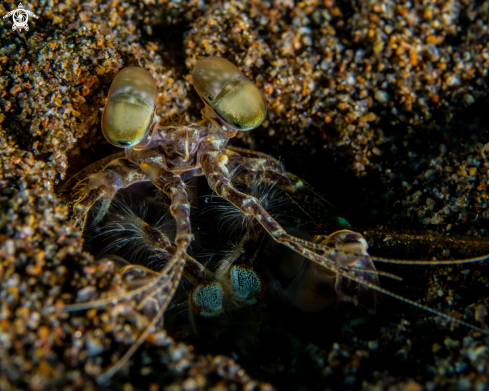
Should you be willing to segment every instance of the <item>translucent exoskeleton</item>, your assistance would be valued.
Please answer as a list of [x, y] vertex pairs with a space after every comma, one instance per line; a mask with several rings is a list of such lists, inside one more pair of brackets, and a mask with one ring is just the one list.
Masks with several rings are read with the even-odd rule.
[[[79, 310], [108, 304], [118, 300], [144, 295], [140, 308], [152, 299], [158, 299], [157, 311], [149, 325], [125, 355], [97, 380], [102, 384], [120, 369], [151, 332], [164, 313], [183, 278], [194, 284], [189, 300], [199, 314], [209, 316], [221, 313], [226, 294], [231, 296], [234, 303], [252, 304], [259, 298], [263, 289], [262, 279], [253, 269], [253, 250], [237, 263], [245, 244], [258, 243], [265, 236], [295, 252], [301, 265], [308, 259], [307, 268], [301, 268], [303, 275], [290, 290], [293, 302], [307, 310], [318, 310], [328, 303], [316, 303], [310, 308], [307, 288], [311, 283], [330, 284], [341, 299], [361, 303], [364, 298], [369, 297], [365, 306], [374, 308], [382, 292], [437, 315], [487, 334], [489, 332], [385, 290], [378, 284], [378, 275], [394, 276], [375, 270], [371, 261], [395, 261], [369, 257], [364, 237], [351, 231], [321, 232], [319, 236], [302, 237], [284, 229], [257, 198], [240, 190], [238, 185], [273, 184], [300, 206], [302, 200], [318, 204], [304, 209], [310, 216], [316, 207], [327, 207], [327, 203], [299, 178], [283, 170], [277, 161], [263, 153], [227, 146], [228, 141], [240, 131], [248, 131], [260, 125], [266, 116], [266, 103], [258, 88], [227, 60], [215, 56], [200, 60], [192, 74], [193, 84], [205, 104], [200, 122], [160, 125], [154, 111], [156, 88], [154, 81], [148, 72], [140, 68], [127, 68], [117, 75], [110, 90], [102, 121], [102, 130], [109, 142], [124, 148], [123, 152], [94, 163], [66, 183], [61, 192], [78, 191], [72, 197], [74, 213], [73, 220], [77, 226], [84, 228], [88, 213], [95, 204], [100, 202], [93, 224], [103, 220], [118, 190], [140, 182], [149, 181], [168, 197], [170, 212], [175, 221], [175, 237], [170, 239], [158, 227], [147, 224], [141, 219], [135, 219], [120, 229], [127, 230], [130, 223], [141, 238], [163, 261], [163, 268], [156, 273], [147, 272], [148, 280], [130, 292], [106, 299], [64, 306], [61, 310]], [[194, 238], [190, 222], [190, 202], [185, 181], [202, 174], [213, 192], [230, 203], [257, 228], [248, 232], [237, 247], [241, 249], [210, 274], [187, 252]], [[341, 226], [342, 219], [333, 215], [334, 225]], [[457, 262], [473, 262], [488, 259], [480, 257]], [[420, 265], [432, 262], [416, 262]]]

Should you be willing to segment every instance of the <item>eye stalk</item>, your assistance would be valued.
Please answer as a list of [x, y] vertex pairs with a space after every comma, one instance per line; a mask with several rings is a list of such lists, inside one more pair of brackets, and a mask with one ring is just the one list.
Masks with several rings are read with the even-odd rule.
[[102, 130], [105, 137], [110, 143], [118, 147], [131, 147], [143, 142], [144, 139], [148, 137], [153, 121], [157, 95], [156, 83], [154, 79], [148, 71], [139, 67], [129, 67], [120, 71], [114, 79], [110, 87], [108, 100], [103, 112], [102, 119]]
[[204, 101], [224, 122], [232, 128], [243, 131], [251, 130], [257, 127], [264, 121], [267, 111], [266, 101], [258, 88], [247, 78], [242, 73], [235, 65], [225, 59], [213, 56], [201, 60], [197, 63], [192, 73], [193, 85], [199, 95]]

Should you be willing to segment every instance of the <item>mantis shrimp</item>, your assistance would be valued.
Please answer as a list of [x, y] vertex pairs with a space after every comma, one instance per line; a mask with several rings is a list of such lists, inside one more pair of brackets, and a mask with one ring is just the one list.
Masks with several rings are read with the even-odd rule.
[[[192, 287], [188, 301], [197, 314], [208, 317], [220, 315], [226, 307], [239, 307], [255, 303], [263, 293], [265, 283], [254, 269], [254, 260], [265, 237], [297, 254], [284, 267], [283, 273], [298, 277], [287, 289], [293, 303], [304, 310], [318, 311], [339, 300], [349, 301], [373, 311], [383, 293], [449, 320], [487, 334], [487, 331], [379, 287], [378, 275], [397, 278], [392, 274], [376, 270], [372, 261], [422, 265], [435, 263], [427, 261], [399, 261], [369, 256], [367, 242], [360, 234], [344, 229], [329, 234], [308, 232], [304, 235], [292, 234], [275, 219], [259, 198], [245, 191], [256, 185], [272, 185], [286, 196], [317, 225], [325, 214], [315, 213], [317, 208], [330, 209], [326, 202], [303, 180], [283, 170], [278, 161], [263, 153], [228, 146], [228, 141], [238, 133], [254, 129], [265, 120], [267, 109], [265, 99], [257, 87], [239, 71], [237, 67], [223, 58], [211, 57], [199, 61], [192, 73], [193, 85], [206, 106], [201, 110], [202, 120], [195, 123], [171, 123], [161, 126], [155, 112], [157, 90], [154, 79], [145, 69], [136, 67], [124, 68], [113, 80], [102, 118], [102, 131], [107, 140], [125, 151], [94, 163], [67, 182], [60, 192], [77, 190], [73, 205], [75, 225], [85, 227], [88, 213], [99, 202], [93, 221], [94, 226], [106, 218], [114, 198], [119, 191], [141, 182], [150, 182], [166, 196], [169, 211], [175, 222], [175, 238], [170, 239], [157, 224], [149, 224], [125, 207], [119, 208], [109, 230], [113, 233], [131, 232], [162, 260], [163, 267], [157, 273], [139, 266], [125, 265], [121, 272], [142, 272], [148, 279], [131, 291], [103, 299], [63, 306], [58, 310], [73, 311], [106, 305], [120, 300], [142, 296], [141, 309], [151, 298], [158, 301], [157, 311], [149, 325], [123, 357], [97, 379], [102, 384], [118, 371], [150, 334], [168, 307], [182, 279], [189, 281]], [[204, 176], [214, 194], [231, 204], [247, 224], [234, 250], [212, 270], [208, 270], [188, 252], [194, 237], [190, 224], [191, 204], [186, 183], [193, 178]], [[330, 219], [329, 226], [346, 229], [347, 223], [333, 213], [326, 214]], [[329, 287], [329, 295], [314, 299], [313, 289], [320, 285]], [[455, 261], [436, 261], [435, 264], [485, 261], [488, 256]]]

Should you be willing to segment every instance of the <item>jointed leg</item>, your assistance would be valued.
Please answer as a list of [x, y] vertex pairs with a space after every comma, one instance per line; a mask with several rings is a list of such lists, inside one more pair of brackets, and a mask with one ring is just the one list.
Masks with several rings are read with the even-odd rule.
[[[128, 361], [131, 356], [145, 340], [152, 330], [162, 318], [184, 274], [193, 283], [202, 280], [204, 272], [202, 265], [189, 256], [185, 254], [186, 247], [183, 248], [183, 257], [181, 256], [182, 250], [172, 245], [167, 236], [159, 229], [147, 223], [142, 219], [130, 213], [130, 209], [124, 209], [122, 214], [116, 214], [116, 218], [113, 222], [113, 231], [120, 233], [128, 230], [128, 226], [132, 227], [132, 234], [141, 239], [148, 248], [152, 249], [163, 262], [167, 261], [159, 274], [148, 270], [147, 276], [152, 278], [141, 286], [131, 291], [116, 296], [89, 302], [65, 306], [62, 310], [70, 311], [96, 307], [129, 298], [136, 298], [140, 295], [144, 296], [136, 308], [143, 309], [149, 300], [154, 300], [157, 304], [157, 311], [150, 324], [126, 353], [106, 372], [98, 378], [98, 384], [103, 383], [115, 373]], [[143, 267], [131, 265], [126, 265], [122, 273], [129, 273]], [[177, 197], [172, 197], [172, 205], [177, 204]], [[174, 217], [181, 208], [176, 207]], [[121, 223], [116, 220], [121, 219], [128, 224]]]
[[[137, 263], [145, 262], [149, 259], [148, 256], [141, 258], [139, 255], [141, 250], [150, 250], [150, 254], [154, 254], [154, 260], [147, 265], [153, 264], [160, 266], [165, 265], [173, 257], [177, 250], [165, 232], [164, 224], [158, 223], [154, 225], [150, 224], [145, 221], [146, 211], [141, 216], [135, 213], [132, 208], [120, 202], [117, 202], [118, 211], [110, 214], [109, 222], [105, 226], [104, 239], [110, 243], [103, 251], [110, 253], [113, 249], [117, 249], [123, 246], [128, 246], [127, 250], [131, 255], [136, 255]], [[187, 254], [185, 268], [183, 274], [186, 279], [194, 285], [197, 285], [205, 280], [205, 272], [204, 267], [191, 256]], [[127, 260], [122, 273], [133, 272], [154, 277], [158, 275], [158, 272], [137, 264], [130, 264]]]
[[274, 158], [264, 153], [234, 146], [229, 146], [225, 149], [234, 153], [242, 158], [247, 160], [251, 159], [256, 160], [266, 161], [269, 166], [280, 168], [281, 166], [280, 162]]
[[95, 224], [103, 218], [109, 207], [111, 201], [119, 189], [124, 188], [130, 185], [147, 179], [146, 174], [141, 171], [139, 167], [125, 158], [119, 158], [110, 162], [103, 171], [91, 174], [87, 179], [87, 184], [79, 183], [80, 190], [77, 193], [82, 196], [74, 203], [74, 220], [76, 225], [83, 228], [86, 221], [87, 213], [98, 200], [103, 199], [104, 202], [95, 219]]
[[159, 321], [161, 320], [180, 282], [185, 263], [183, 260], [183, 262], [173, 263], [169, 263], [163, 272], [156, 281], [163, 282], [160, 291], [165, 294], [160, 295], [160, 307], [157, 313], [151, 322], [138, 339], [124, 355], [107, 371], [97, 378], [98, 384], [103, 384], [123, 367], [139, 347], [145, 341]]
[[125, 152], [120, 152], [99, 160], [86, 167], [78, 172], [73, 176], [66, 181], [58, 191], [58, 194], [69, 201], [70, 196], [73, 192], [72, 191], [73, 187], [79, 182], [87, 178], [92, 174], [99, 172], [104, 167], [108, 165], [112, 161], [125, 156]]
[[174, 241], [177, 247], [177, 251], [173, 257], [181, 257], [185, 259], [187, 249], [193, 239], [193, 234], [191, 233], [190, 218], [190, 205], [186, 191], [185, 185], [180, 176], [170, 171], [163, 159], [159, 156], [149, 156], [142, 159], [140, 163], [140, 168], [147, 175], [154, 185], [164, 192], [171, 199], [170, 212], [176, 221], [177, 227], [177, 233]]
[[[330, 213], [335, 220], [336, 228], [346, 228], [350, 226], [347, 221], [336, 215], [334, 208], [318, 194], [314, 191], [309, 184], [293, 174], [283, 170], [278, 161], [263, 153], [235, 147], [230, 147], [226, 149], [230, 161], [229, 165], [240, 166], [244, 168], [236, 172], [232, 179], [249, 187], [257, 183], [272, 184], [284, 192], [309, 216], [309, 211], [302, 208], [302, 203], [314, 201], [320, 204], [324, 211]], [[487, 260], [488, 255], [461, 260], [434, 261], [408, 260], [397, 260], [375, 257], [369, 257], [373, 260], [386, 263], [428, 265], [453, 264], [464, 264]], [[434, 243], [438, 242], [464, 246], [470, 245], [481, 246], [488, 246], [485, 242], [443, 237], [428, 239]], [[400, 234], [396, 232], [390, 232], [385, 235], [394, 240], [401, 240], [405, 242], [416, 240], [427, 240], [426, 235]], [[321, 214], [315, 214], [312, 219], [316, 223], [325, 223], [322, 219]], [[370, 236], [378, 235], [377, 231], [365, 233]]]
[[[202, 155], [201, 164], [202, 170], [206, 176], [210, 187], [220, 196], [232, 203], [246, 215], [252, 216], [277, 242], [281, 243], [314, 262], [340, 275], [343, 275], [351, 279], [369, 287], [374, 284], [368, 283], [356, 276], [354, 270], [359, 268], [338, 263], [334, 259], [340, 251], [337, 246], [329, 246], [321, 245], [289, 235], [269, 214], [256, 198], [238, 191], [232, 184], [227, 175], [229, 171], [226, 166], [229, 159], [225, 153], [216, 150], [212, 150]], [[359, 272], [393, 276], [388, 273], [360, 269]]]
[[348, 228], [349, 224], [332, 205], [313, 189], [311, 185], [295, 175], [284, 170], [280, 163], [275, 159], [265, 154], [240, 148], [231, 147], [224, 150], [229, 160], [228, 165], [231, 171], [235, 172], [232, 181], [242, 183], [249, 187], [260, 183], [272, 185], [281, 190], [302, 210], [304, 214], [317, 224], [323, 224], [332, 228]]
[[102, 306], [125, 299], [133, 298], [140, 294], [145, 295], [144, 300], [140, 303], [140, 307], [144, 306], [148, 299], [155, 297], [158, 301], [159, 307], [158, 311], [148, 326], [131, 347], [110, 369], [98, 377], [97, 382], [101, 385], [111, 377], [124, 366], [137, 349], [143, 343], [154, 328], [162, 318], [181, 280], [185, 264], [185, 259], [180, 259], [175, 262], [168, 262], [158, 275], [149, 282], [138, 288], [126, 293], [115, 296], [84, 303], [80, 303], [61, 307], [55, 309], [63, 311], [74, 311], [88, 309]]
[[[220, 196], [232, 203], [246, 215], [253, 216], [272, 237], [276, 241], [283, 244], [299, 254], [334, 273], [339, 281], [345, 278], [362, 286], [387, 295], [448, 320], [489, 335], [489, 331], [480, 328], [441, 312], [423, 305], [380, 287], [375, 283], [365, 280], [365, 274], [389, 275], [390, 274], [348, 265], [349, 261], [357, 257], [371, 258], [368, 254], [358, 254], [342, 247], [347, 243], [335, 240], [331, 243], [324, 244], [311, 242], [294, 237], [288, 234], [267, 212], [259, 203], [257, 199], [241, 192], [234, 188], [231, 182], [227, 177], [229, 170], [226, 166], [229, 160], [226, 154], [216, 150], [212, 150], [203, 154], [201, 160], [201, 166], [211, 188]], [[488, 257], [478, 257], [470, 261], [484, 260]], [[342, 261], [344, 257], [348, 258]]]
[[[338, 276], [328, 268], [309, 262], [304, 264], [300, 262], [298, 267], [304, 266], [294, 286], [297, 291], [293, 299], [299, 307], [311, 309], [326, 308], [334, 298], [340, 301], [351, 301], [370, 312], [374, 312], [381, 296], [379, 292], [358, 284], [345, 276]], [[299, 178], [283, 170], [276, 161], [261, 153], [244, 150], [245, 156], [241, 156], [234, 149], [225, 152], [230, 161], [229, 165], [233, 166], [232, 182], [244, 185], [248, 188], [263, 185], [279, 188], [294, 201], [299, 200], [296, 204], [301, 210], [304, 202], [300, 197], [308, 196], [311, 202], [319, 197], [310, 187]], [[316, 236], [311, 240], [311, 244], [319, 244], [325, 248], [336, 248], [338, 252], [334, 257], [334, 261], [338, 266], [345, 265], [355, 270], [361, 278], [367, 282], [380, 287], [378, 275], [374, 266], [367, 252], [368, 245], [361, 235], [350, 231], [342, 230], [328, 236]], [[332, 295], [325, 299], [317, 292], [328, 291], [323, 285], [333, 288]], [[316, 213], [310, 220], [317, 221], [321, 213]], [[260, 232], [266, 232], [260, 225]], [[304, 210], [306, 214], [310, 210]], [[237, 166], [239, 170], [234, 170]], [[357, 269], [362, 269], [363, 273]]]
[[[253, 216], [262, 227], [277, 241], [286, 245], [296, 251], [307, 257], [311, 256], [315, 260], [321, 257], [314, 253], [309, 254], [307, 249], [303, 245], [305, 241], [288, 235], [284, 229], [272, 218], [255, 197], [250, 196], [239, 191], [232, 185], [231, 181], [227, 176], [228, 172], [227, 168], [228, 158], [225, 154], [219, 151], [214, 150], [204, 153], [201, 160], [201, 166], [204, 173], [207, 178], [209, 186], [220, 196], [226, 199], [242, 211], [246, 215]], [[325, 263], [321, 260], [320, 263]]]

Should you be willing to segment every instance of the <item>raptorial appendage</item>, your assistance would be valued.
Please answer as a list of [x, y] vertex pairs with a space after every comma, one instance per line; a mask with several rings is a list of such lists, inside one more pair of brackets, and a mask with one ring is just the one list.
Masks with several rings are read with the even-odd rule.
[[[368, 253], [368, 245], [363, 236], [358, 233], [347, 230], [341, 230], [335, 232], [328, 236], [322, 235], [315, 236], [313, 242], [335, 250], [334, 253], [334, 259], [337, 264], [341, 266], [352, 267], [351, 274], [361, 279], [374, 286], [380, 287], [380, 281], [373, 262]], [[349, 301], [360, 307], [370, 313], [375, 313], [376, 309], [381, 301], [381, 292], [359, 283], [344, 275], [340, 275], [335, 278], [335, 292], [337, 301]]]
[[[371, 313], [375, 311], [380, 299], [380, 293], [360, 285], [337, 278], [335, 273], [306, 259], [302, 256], [291, 251], [283, 251], [278, 243], [270, 239], [266, 231], [252, 215], [246, 215], [238, 208], [221, 197], [219, 203], [214, 196], [212, 203], [206, 209], [213, 211], [221, 231], [226, 232], [231, 244], [237, 237], [237, 242], [229, 253], [215, 262], [215, 277], [220, 281], [213, 284], [223, 286], [231, 284], [234, 289], [228, 289], [229, 293], [221, 296], [233, 298], [235, 302], [226, 304], [227, 309], [231, 310], [255, 303], [258, 297], [249, 300], [251, 292], [258, 290], [263, 284], [273, 286], [286, 294], [289, 302], [304, 311], [313, 312], [322, 310], [341, 301], [350, 301]], [[284, 229], [312, 242], [343, 250], [334, 261], [341, 264], [358, 268], [353, 273], [371, 283], [380, 287], [377, 274], [365, 274], [362, 269], [375, 272], [375, 267], [368, 257], [366, 241], [360, 235], [350, 231], [340, 230], [329, 236], [317, 235], [309, 231], [323, 231], [322, 226], [310, 220], [303, 206], [299, 206], [287, 193], [271, 180], [274, 176], [258, 176], [249, 167], [239, 167], [229, 178], [233, 184], [245, 193], [257, 199], [259, 203]], [[242, 282], [234, 283], [232, 276], [232, 270], [239, 270], [243, 272]], [[337, 221], [335, 214], [326, 217], [324, 209], [321, 220]], [[275, 176], [285, 182], [288, 173], [277, 171]], [[251, 275], [256, 284], [249, 284], [245, 273]], [[262, 279], [259, 270], [266, 270], [266, 277]], [[290, 191], [290, 187], [283, 184], [285, 189]], [[361, 258], [354, 254], [362, 254]], [[213, 315], [205, 312], [205, 316]]]
[[[313, 261], [339, 274], [345, 274], [344, 268], [340, 268], [336, 263], [328, 258], [330, 252], [327, 246], [317, 244], [291, 236], [280, 226], [260, 204], [256, 198], [246, 194], [236, 189], [227, 175], [228, 170], [226, 166], [228, 158], [223, 152], [215, 151], [211, 151], [203, 154], [201, 163], [202, 169], [207, 178], [209, 185], [217, 194], [230, 202], [238, 208], [246, 215], [252, 216], [277, 242], [284, 244], [293, 250]], [[322, 256], [315, 252], [316, 249], [327, 253], [327, 256]]]
[[[362, 289], [368, 291], [374, 306], [381, 296], [371, 291], [383, 293], [448, 320], [487, 334], [489, 331], [480, 328], [386, 290], [379, 286], [377, 276], [384, 276], [399, 279], [396, 275], [376, 270], [373, 266], [372, 260], [396, 263], [416, 263], [416, 261], [400, 261], [377, 258], [371, 258], [366, 252], [366, 242], [357, 235], [355, 239], [356, 245], [344, 243], [343, 234], [335, 233], [331, 235], [332, 240], [328, 240], [318, 243], [290, 235], [260, 204], [256, 198], [238, 190], [227, 176], [229, 159], [225, 152], [211, 151], [202, 156], [202, 169], [207, 178], [210, 187], [220, 196], [224, 198], [241, 210], [243, 214], [253, 217], [274, 240], [284, 245], [335, 275], [337, 283], [336, 287], [338, 295], [349, 301], [357, 302], [358, 292]], [[268, 168], [268, 175], [260, 175], [259, 179], [268, 180], [268, 178], [276, 176], [276, 168]], [[482, 256], [453, 263], [466, 263], [487, 260], [489, 256]], [[449, 263], [453, 261], [436, 261], [429, 264]], [[418, 262], [419, 266], [427, 262]], [[289, 183], [294, 183], [293, 176]], [[355, 234], [350, 232], [347, 237]]]
[[[346, 293], [335, 287], [336, 275], [292, 252], [283, 253], [275, 242], [269, 240], [266, 232], [253, 216], [246, 216], [237, 208], [223, 199], [216, 204], [217, 198], [213, 196], [213, 201], [206, 207], [204, 216], [212, 215], [217, 221], [224, 243], [229, 243], [232, 248], [204, 267], [191, 256], [187, 256], [183, 276], [192, 287], [188, 294], [189, 308], [204, 317], [212, 317], [255, 304], [272, 280], [276, 281], [271, 285], [281, 285], [291, 303], [304, 311], [319, 311], [338, 301], [350, 301], [371, 312], [375, 311], [377, 300], [372, 303], [367, 300], [369, 289], [351, 285]], [[110, 210], [98, 229], [100, 233], [87, 238], [89, 247], [100, 257], [115, 253], [139, 265], [126, 265], [122, 270], [123, 274], [133, 276], [131, 288], [139, 288], [156, 274], [147, 267], [157, 270], [169, 260], [177, 248], [171, 244], [175, 235], [175, 224], [169, 216], [169, 202], [151, 201], [155, 197], [141, 194], [133, 190], [123, 199], [119, 195], [111, 205]], [[308, 221], [308, 216], [276, 184], [254, 177], [251, 186], [241, 181], [240, 172], [235, 172], [231, 180], [259, 201], [260, 205], [288, 230], [292, 229], [314, 242], [330, 242], [330, 246], [351, 247], [355, 237], [362, 249], [362, 254], [366, 255], [366, 242], [357, 234], [347, 231], [341, 231], [329, 237], [309, 235], [308, 229], [319, 230], [317, 225]], [[341, 254], [336, 261], [351, 265], [364, 261]], [[263, 279], [256, 267], [257, 259], [261, 265], [260, 269], [274, 270]], [[377, 275], [367, 276], [367, 280], [378, 285]], [[98, 225], [93, 218], [87, 228], [91, 232], [93, 225]], [[348, 244], [342, 245], [340, 240], [331, 238], [342, 238]], [[131, 195], [137, 195], [138, 202], [134, 202]], [[97, 249], [92, 246], [93, 242], [98, 244]], [[284, 285], [283, 279], [290, 281]], [[300, 227], [305, 224], [311, 227]], [[150, 298], [152, 293], [146, 293]]]
[[108, 165], [98, 172], [91, 174], [83, 180], [78, 183], [73, 189], [77, 191], [76, 199], [74, 203], [74, 212], [73, 217], [75, 224], [80, 227], [84, 227], [89, 210], [94, 206], [97, 201], [101, 200], [103, 205], [99, 209], [95, 218], [95, 222], [100, 222], [108, 210], [111, 202], [113, 198], [120, 189], [124, 188], [136, 183], [147, 180], [147, 175], [135, 164], [125, 158], [119, 158], [110, 162]]
[[[158, 221], [162, 224], [149, 224], [128, 206], [126, 200], [118, 198], [111, 206], [109, 212], [101, 223], [101, 234], [95, 234], [91, 241], [98, 240], [106, 243], [101, 252], [121, 249], [122, 254], [130, 254], [134, 251], [138, 251], [141, 256], [138, 261], [155, 264], [161, 269], [156, 272], [142, 265], [131, 265], [118, 255], [102, 254], [102, 257], [114, 260], [119, 265], [121, 274], [129, 278], [131, 290], [127, 292], [88, 302], [67, 305], [56, 310], [74, 311], [104, 306], [123, 300], [132, 299], [138, 299], [137, 309], [141, 310], [147, 307], [148, 302], [155, 302], [157, 308], [149, 325], [127, 353], [122, 357], [106, 372], [98, 378], [98, 383], [103, 383], [122, 367], [162, 319], [164, 313], [168, 307], [182, 279], [185, 278], [193, 284], [199, 283], [205, 279], [203, 266], [189, 255], [180, 256], [184, 251], [172, 244], [176, 241], [167, 237], [176, 231], [174, 227], [164, 227], [169, 224], [164, 214]], [[148, 212], [143, 206], [140, 211], [143, 215]], [[95, 225], [99, 223], [92, 219], [91, 224]], [[149, 258], [144, 259], [143, 253]]]

